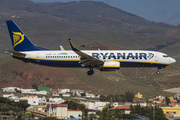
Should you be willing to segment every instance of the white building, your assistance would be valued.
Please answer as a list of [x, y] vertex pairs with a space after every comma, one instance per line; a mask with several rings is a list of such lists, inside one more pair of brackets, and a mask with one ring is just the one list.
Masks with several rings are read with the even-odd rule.
[[16, 87], [5, 87], [7, 88], [2, 88], [3, 92], [17, 92], [14, 90], [18, 89], [16, 90], [22, 90], [20, 88]]
[[52, 96], [59, 96], [61, 94], [59, 93], [52, 93]]
[[143, 103], [133, 103], [132, 105], [136, 106], [134, 105], [140, 105], [142, 107], [146, 107], [147, 105], [147, 103], [145, 102]]
[[61, 103], [66, 101], [61, 98], [54, 98], [50, 97], [49, 100], [49, 102], [58, 102]]
[[43, 95], [47, 95], [47, 91], [36, 91], [36, 89], [24, 89], [16, 87], [5, 87], [7, 88], [2, 88], [3, 92], [16, 92], [16, 90], [21, 90], [21, 93], [36, 94]]
[[82, 104], [84, 104], [88, 109], [93, 110], [100, 111], [105, 107], [107, 106], [108, 102], [82, 102]]
[[47, 95], [47, 91], [34, 91], [36, 92], [32, 92], [29, 94], [34, 94], [43, 95]]
[[165, 97], [160, 95], [155, 97], [157, 98], [155, 99], [164, 99]]
[[[80, 110], [68, 110], [68, 104], [48, 104], [47, 107], [47, 116], [50, 117], [55, 117], [59, 119], [68, 119], [72, 116], [76, 118], [77, 119], [81, 119], [82, 117], [82, 111]], [[96, 111], [89, 110], [88, 113], [89, 114], [96, 114]]]
[[70, 92], [70, 89], [61, 89], [57, 91], [60, 91], [61, 94], [66, 94], [64, 93]]
[[55, 117], [59, 119], [69, 118], [68, 117], [68, 104], [53, 104], [51, 105], [47, 105], [47, 116], [50, 117]]
[[49, 97], [51, 98], [47, 99], [44, 97], [40, 98], [39, 99], [38, 105], [40, 106], [44, 106], [44, 107], [48, 104], [59, 104], [64, 102], [66, 101], [61, 98], [55, 98]]
[[17, 98], [19, 97], [15, 96], [13, 95], [15, 94], [3, 94], [3, 97], [6, 98], [12, 99]]
[[77, 90], [76, 94], [79, 98], [81, 96], [81, 92], [78, 92]]
[[31, 93], [36, 91], [36, 89], [21, 89], [21, 93], [26, 93], [33, 94]]
[[95, 95], [88, 93], [86, 93], [86, 97], [89, 98], [95, 98]]
[[69, 120], [72, 115], [74, 118], [78, 118], [81, 119], [82, 117], [82, 111], [80, 110], [68, 110], [68, 118]]
[[70, 93], [66, 93], [62, 95], [63, 97], [67, 98], [71, 97], [71, 94]]
[[32, 106], [38, 106], [39, 103], [39, 99], [37, 98], [28, 98], [28, 104], [30, 104]]
[[76, 95], [77, 96], [81, 96], [81, 93], [84, 93], [86, 91], [78, 89], [73, 89], [75, 90], [71, 90], [72, 95], [75, 96]]
[[45, 97], [44, 96], [41, 98], [39, 98], [39, 106], [44, 106], [44, 108], [47, 104], [47, 101]]
[[118, 102], [114, 102], [113, 104], [112, 102], [112, 106], [117, 107], [119, 106]]

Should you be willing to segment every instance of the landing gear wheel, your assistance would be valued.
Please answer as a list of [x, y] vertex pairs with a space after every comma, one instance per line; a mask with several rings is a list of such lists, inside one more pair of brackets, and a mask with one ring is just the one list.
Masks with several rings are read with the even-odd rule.
[[159, 70], [155, 73], [160, 74]]
[[89, 75], [93, 75], [94, 73], [94, 71], [92, 70], [90, 70], [86, 73]]

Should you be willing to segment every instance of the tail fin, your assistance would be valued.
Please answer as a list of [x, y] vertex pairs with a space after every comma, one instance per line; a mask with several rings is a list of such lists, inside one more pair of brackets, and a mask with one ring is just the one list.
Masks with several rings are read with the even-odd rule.
[[12, 44], [14, 51], [19, 51], [17, 52], [24, 51], [36, 51], [43, 50], [47, 50], [49, 49], [45, 49], [40, 47], [35, 46], [27, 37], [15, 23], [15, 22], [11, 20], [7, 20], [6, 22], [8, 27], [9, 32]]
[[78, 51], [72, 42], [70, 38], [69, 41], [69, 42], [73, 51]]

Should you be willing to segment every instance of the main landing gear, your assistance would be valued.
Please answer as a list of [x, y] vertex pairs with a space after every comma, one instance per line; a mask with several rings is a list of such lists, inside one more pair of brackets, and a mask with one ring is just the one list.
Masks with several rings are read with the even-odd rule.
[[94, 73], [93, 68], [89, 68], [91, 69], [86, 73], [89, 75], [93, 75]]

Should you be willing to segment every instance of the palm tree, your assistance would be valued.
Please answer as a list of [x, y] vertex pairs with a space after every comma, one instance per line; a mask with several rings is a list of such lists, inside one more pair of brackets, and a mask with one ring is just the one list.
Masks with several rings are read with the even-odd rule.
[[85, 118], [88, 118], [88, 113], [89, 109], [87, 108], [85, 109], [84, 110], [84, 114]]

